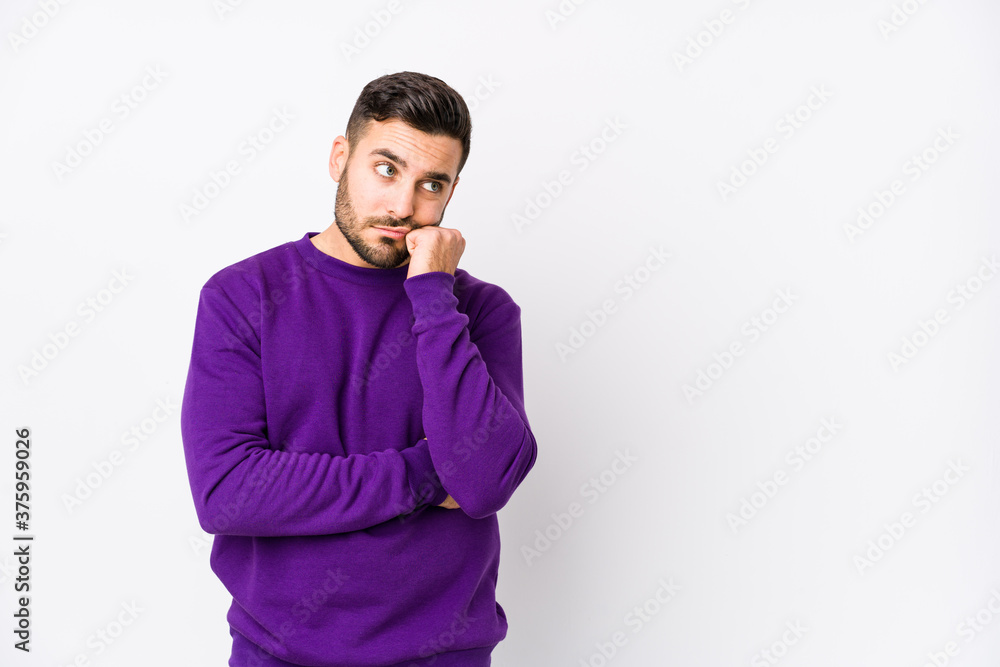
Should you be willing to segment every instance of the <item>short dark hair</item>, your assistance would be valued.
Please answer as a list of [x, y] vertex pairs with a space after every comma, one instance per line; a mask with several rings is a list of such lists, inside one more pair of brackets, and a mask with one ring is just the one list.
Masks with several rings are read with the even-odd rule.
[[398, 119], [415, 129], [433, 135], [443, 135], [459, 140], [462, 146], [462, 153], [456, 173], [460, 173], [469, 155], [471, 142], [471, 119], [468, 107], [462, 96], [440, 79], [426, 74], [406, 71], [382, 76], [368, 83], [363, 89], [358, 98], [348, 121], [346, 134], [349, 144], [349, 160], [356, 146], [366, 135], [371, 120], [380, 122], [392, 119]]

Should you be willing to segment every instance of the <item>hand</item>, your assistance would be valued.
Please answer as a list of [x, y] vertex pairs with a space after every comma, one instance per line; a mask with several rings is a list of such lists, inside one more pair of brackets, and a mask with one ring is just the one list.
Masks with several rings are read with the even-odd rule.
[[449, 494], [443, 502], [438, 505], [439, 507], [443, 507], [447, 509], [456, 509], [460, 508], [459, 504], [454, 500], [450, 494]]
[[459, 230], [434, 226], [426, 226], [411, 230], [404, 238], [410, 255], [407, 278], [429, 272], [446, 272], [454, 275], [466, 243]]

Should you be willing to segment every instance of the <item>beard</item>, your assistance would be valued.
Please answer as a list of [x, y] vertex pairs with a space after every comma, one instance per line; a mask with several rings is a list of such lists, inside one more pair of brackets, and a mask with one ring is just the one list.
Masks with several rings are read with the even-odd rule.
[[356, 253], [362, 260], [375, 267], [384, 269], [397, 268], [410, 257], [405, 239], [395, 239], [385, 236], [380, 236], [375, 244], [368, 243], [363, 237], [363, 232], [369, 228], [376, 226], [391, 228], [413, 229], [412, 218], [400, 219], [389, 216], [366, 217], [363, 221], [358, 217], [349, 192], [348, 176], [350, 160], [348, 159], [338, 184], [335, 202], [335, 221], [342, 234]]

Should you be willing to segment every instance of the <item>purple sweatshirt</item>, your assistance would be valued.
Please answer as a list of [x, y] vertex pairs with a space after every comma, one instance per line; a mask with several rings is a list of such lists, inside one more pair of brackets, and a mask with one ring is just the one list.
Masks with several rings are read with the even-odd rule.
[[[520, 308], [502, 288], [475, 278], [465, 271], [424, 273], [407, 279], [408, 267], [381, 269], [354, 266], [319, 251], [310, 240], [313, 232], [223, 269], [211, 277], [201, 291], [181, 418], [183, 445], [195, 507], [202, 529], [215, 535], [210, 566], [234, 597], [227, 618], [234, 631], [283, 661], [306, 666], [489, 665], [491, 651], [507, 634], [507, 617], [495, 597], [500, 549], [497, 515], [535, 463], [536, 445], [523, 406]], [[450, 494], [462, 509], [437, 507]]]

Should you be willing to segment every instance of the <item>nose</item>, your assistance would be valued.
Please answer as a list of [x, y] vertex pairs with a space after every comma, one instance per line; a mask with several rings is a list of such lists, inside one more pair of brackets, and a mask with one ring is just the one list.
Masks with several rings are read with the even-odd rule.
[[386, 204], [388, 214], [398, 219], [406, 219], [412, 216], [414, 211], [413, 202], [413, 192], [408, 188], [401, 185], [392, 189]]

